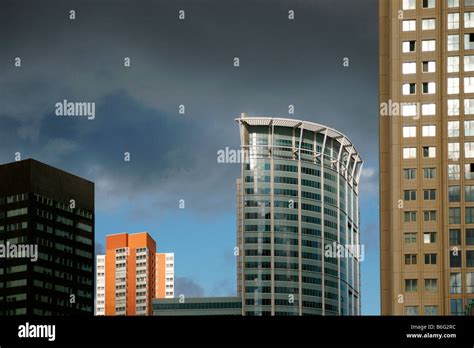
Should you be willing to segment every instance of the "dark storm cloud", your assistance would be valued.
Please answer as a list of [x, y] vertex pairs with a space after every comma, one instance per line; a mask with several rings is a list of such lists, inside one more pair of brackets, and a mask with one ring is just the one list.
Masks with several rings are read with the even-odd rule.
[[[201, 211], [232, 210], [235, 205], [235, 180], [239, 174], [237, 165], [217, 165], [215, 152], [227, 146], [235, 149], [239, 143], [238, 128], [233, 119], [241, 113], [286, 117], [288, 104], [296, 105], [295, 117], [328, 125], [345, 133], [356, 145], [369, 166], [375, 166], [377, 153], [377, 8], [375, 0], [253, 1], [126, 1], [8, 1], [0, 3], [0, 116], [1, 162], [10, 162], [15, 151], [85, 176], [96, 182], [98, 207], [120, 205], [121, 201], [144, 197], [154, 210], [174, 206], [178, 199], [186, 199], [187, 207]], [[54, 115], [54, 104], [64, 99], [75, 101], [96, 101], [96, 120], [59, 118]], [[177, 21], [177, 11], [180, 7], [186, 11], [186, 21]], [[22, 69], [13, 68], [13, 57], [22, 57]], [[296, 10], [295, 21], [286, 20], [288, 8]], [[74, 22], [67, 19], [69, 9], [76, 9], [77, 18]], [[132, 68], [123, 68], [123, 57], [131, 57]], [[242, 67], [232, 68], [232, 58], [238, 56]], [[132, 162], [124, 163], [122, 153], [131, 152]], [[350, 57], [350, 68], [342, 67], [342, 57]], [[179, 104], [186, 105], [186, 115], [178, 115]]]

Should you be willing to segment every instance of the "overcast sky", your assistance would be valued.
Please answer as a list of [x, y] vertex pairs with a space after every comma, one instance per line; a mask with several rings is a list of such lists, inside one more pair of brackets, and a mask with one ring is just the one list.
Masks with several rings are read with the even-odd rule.
[[[376, 0], [249, 1], [243, 0], [131, 1], [35, 1], [1, 0], [0, 8], [0, 163], [12, 162], [16, 152], [82, 176], [96, 183], [97, 242], [103, 244], [107, 233], [148, 231], [155, 237], [159, 249], [176, 253], [176, 269], [183, 291], [201, 295], [232, 294], [235, 290], [235, 260], [231, 257], [236, 235], [235, 208], [235, 181], [239, 174], [239, 165], [216, 163], [216, 152], [227, 147], [237, 149], [239, 145], [238, 127], [234, 119], [242, 112], [256, 116], [290, 117], [320, 123], [337, 129], [347, 135], [357, 147], [365, 163], [361, 187], [362, 223], [361, 231], [367, 254], [363, 266], [363, 313], [378, 314], [378, 195], [377, 6]], [[97, 103], [95, 120], [55, 116], [55, 104], [64, 100]], [[295, 104], [295, 115], [288, 115], [288, 104]], [[185, 21], [177, 19], [179, 9], [185, 10]], [[76, 10], [76, 20], [69, 20], [69, 10]], [[14, 66], [14, 57], [21, 57], [21, 68]], [[124, 67], [124, 57], [131, 57], [131, 67]], [[233, 67], [234, 56], [240, 58], [240, 68]], [[295, 20], [288, 20], [289, 9], [295, 10]], [[130, 152], [131, 162], [124, 162], [124, 152]], [[179, 199], [185, 199], [185, 209], [178, 209]], [[180, 104], [185, 106], [185, 115], [177, 113]], [[344, 56], [349, 58], [350, 67], [343, 67]]]

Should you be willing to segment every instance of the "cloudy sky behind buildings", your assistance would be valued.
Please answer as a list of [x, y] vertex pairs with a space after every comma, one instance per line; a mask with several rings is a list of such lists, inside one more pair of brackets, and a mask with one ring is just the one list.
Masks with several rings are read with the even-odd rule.
[[[161, 0], [45, 1], [2, 0], [0, 6], [0, 163], [12, 162], [17, 151], [25, 158], [33, 158], [91, 180], [96, 184], [96, 241], [100, 250], [105, 245], [105, 234], [147, 231], [156, 239], [159, 251], [176, 253], [177, 292], [192, 296], [234, 295], [236, 286], [236, 264], [233, 252], [236, 242], [235, 182], [241, 172], [238, 164], [219, 164], [216, 159], [218, 149], [239, 147], [238, 124], [233, 120], [242, 112], [255, 116], [291, 117], [319, 123], [335, 128], [347, 135], [357, 147], [365, 162], [361, 186], [361, 234], [366, 253], [362, 268], [362, 306], [364, 314], [379, 314], [378, 187], [378, 129], [377, 2], [373, 0], [193, 0]], [[55, 104], [64, 100], [96, 103], [96, 119], [55, 116]], [[295, 115], [288, 115], [288, 104], [295, 104]], [[185, 10], [185, 21], [177, 19], [179, 9]], [[14, 66], [14, 57], [21, 57], [21, 68]], [[124, 57], [131, 57], [131, 67], [124, 67]], [[233, 67], [234, 56], [240, 58], [240, 68]], [[69, 20], [70, 9], [76, 10], [76, 20]], [[289, 9], [295, 10], [295, 20], [288, 20]], [[343, 67], [343, 57], [349, 57], [350, 67]], [[130, 152], [131, 162], [124, 162], [124, 152]], [[179, 105], [185, 105], [185, 114], [178, 114]], [[185, 209], [178, 209], [181, 198], [185, 201]]]

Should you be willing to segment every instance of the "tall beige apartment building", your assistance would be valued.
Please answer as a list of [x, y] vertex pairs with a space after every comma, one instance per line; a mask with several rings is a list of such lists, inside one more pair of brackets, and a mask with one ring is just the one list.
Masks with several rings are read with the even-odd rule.
[[474, 0], [380, 0], [380, 194], [381, 238], [381, 306], [383, 315], [462, 315], [471, 313], [474, 300]]

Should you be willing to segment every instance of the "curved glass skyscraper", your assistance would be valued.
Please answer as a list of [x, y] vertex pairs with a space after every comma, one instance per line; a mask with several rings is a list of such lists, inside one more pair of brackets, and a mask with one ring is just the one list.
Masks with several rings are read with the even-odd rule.
[[363, 161], [348, 138], [336, 130], [314, 123], [289, 119], [262, 117], [244, 117], [239, 118], [242, 158], [242, 178], [237, 182], [239, 260], [238, 265], [238, 291], [242, 299], [242, 310], [244, 315], [360, 315], [360, 290], [359, 259], [361, 254], [356, 247], [360, 245], [358, 186]]

